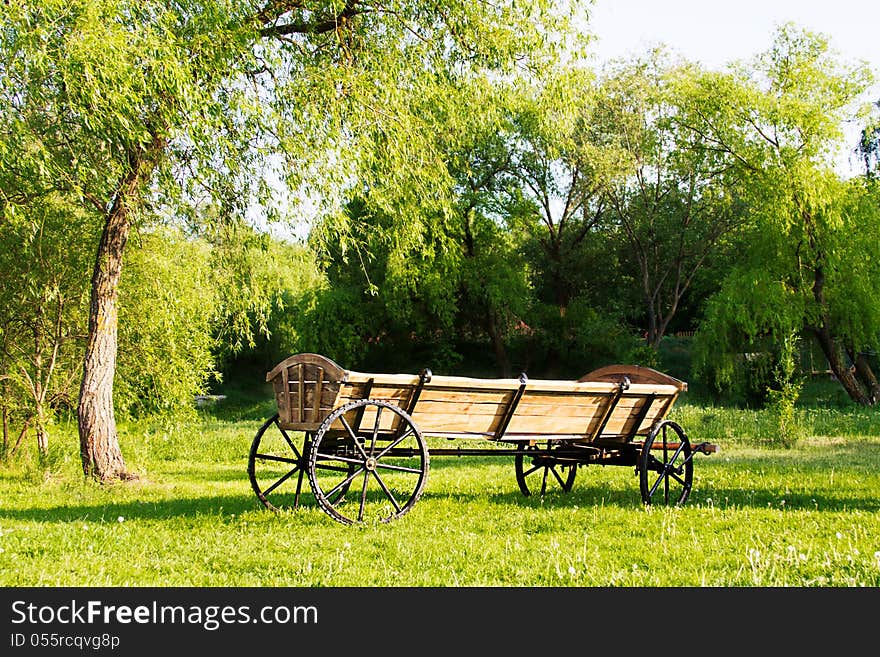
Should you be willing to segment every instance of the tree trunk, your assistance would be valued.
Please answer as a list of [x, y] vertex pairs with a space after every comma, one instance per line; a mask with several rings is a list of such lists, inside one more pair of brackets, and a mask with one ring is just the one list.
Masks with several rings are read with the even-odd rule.
[[[844, 350], [834, 339], [830, 329], [826, 310], [827, 306], [824, 294], [824, 286], [825, 280], [824, 267], [819, 264], [814, 267], [814, 280], [812, 288], [813, 295], [818, 305], [823, 311], [821, 325], [812, 329], [814, 333], [833, 373], [849, 395], [851, 399], [862, 405], [869, 405], [873, 403], [869, 395], [856, 376], [854, 370], [847, 366], [843, 358]], [[811, 237], [810, 243], [813, 247], [814, 241]], [[818, 259], [821, 264], [821, 253]]]
[[111, 208], [107, 215], [97, 253], [91, 285], [88, 336], [78, 406], [78, 422], [83, 473], [103, 481], [135, 478], [127, 469], [119, 445], [113, 403], [113, 382], [116, 368], [118, 324], [118, 286], [121, 274], [124, 249], [130, 232], [133, 208], [137, 200], [145, 168], [140, 157], [130, 154], [128, 171], [122, 180]]
[[42, 334], [38, 327], [35, 331], [35, 344], [34, 377], [33, 383], [34, 389], [34, 409], [35, 429], [38, 451], [41, 457], [47, 456], [48, 452], [48, 435], [46, 429], [46, 422], [44, 402], [45, 395], [43, 377], [43, 366], [41, 348], [42, 348]]
[[857, 377], [867, 389], [869, 392], [869, 402], [874, 405], [880, 401], [880, 385], [867, 359], [864, 354], [859, 353], [854, 356], [853, 360], [855, 367]]
[[648, 326], [645, 337], [647, 344], [655, 350], [659, 349], [659, 343], [663, 335], [659, 332], [657, 312], [656, 314], [653, 297], [646, 291], [644, 295]]
[[2, 409], [2, 451], [0, 451], [0, 455], [4, 458], [8, 455], [9, 443], [8, 408], [4, 405]]
[[511, 368], [504, 344], [502, 336], [493, 313], [491, 311], [487, 313], [487, 327], [492, 341], [493, 347], [502, 378], [510, 378], [511, 374]]
[[851, 398], [858, 403], [864, 405], [871, 405], [870, 398], [856, 377], [854, 372], [844, 361], [842, 348], [833, 338], [826, 324], [822, 326], [814, 328], [813, 331], [833, 373]]

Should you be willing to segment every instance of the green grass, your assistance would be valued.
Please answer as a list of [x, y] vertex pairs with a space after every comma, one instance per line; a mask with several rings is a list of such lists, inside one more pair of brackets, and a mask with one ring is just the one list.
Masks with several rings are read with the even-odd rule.
[[84, 481], [79, 472], [75, 425], [62, 423], [53, 428], [53, 448], [47, 463], [37, 464], [30, 455], [0, 468], [0, 586], [545, 586], [880, 586], [880, 413], [858, 409], [798, 410], [806, 435], [793, 449], [777, 448], [760, 437], [770, 421], [763, 412], [679, 405], [674, 416], [696, 441], [710, 438], [722, 446], [719, 454], [697, 457], [693, 494], [681, 508], [643, 507], [632, 467], [581, 467], [572, 492], [539, 498], [520, 495], [511, 458], [433, 457], [425, 493], [407, 516], [379, 526], [344, 526], [332, 520], [310, 500], [297, 511], [274, 513], [262, 508], [251, 490], [246, 473], [248, 445], [262, 420], [273, 412], [272, 403], [260, 396], [221, 404], [189, 419], [132, 422], [121, 425], [121, 441], [129, 466], [142, 475], [138, 482], [104, 486]]

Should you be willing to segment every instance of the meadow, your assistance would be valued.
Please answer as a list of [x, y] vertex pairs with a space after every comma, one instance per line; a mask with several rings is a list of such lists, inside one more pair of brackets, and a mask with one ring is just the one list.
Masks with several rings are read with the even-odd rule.
[[120, 423], [120, 441], [129, 466], [141, 476], [134, 482], [103, 486], [82, 479], [73, 420], [53, 425], [51, 456], [43, 463], [27, 455], [0, 466], [0, 586], [242, 586], [348, 587], [353, 586], [480, 587], [880, 587], [880, 415], [876, 410], [834, 405], [797, 408], [802, 437], [790, 449], [766, 441], [771, 420], [766, 411], [726, 408], [680, 401], [671, 417], [683, 425], [693, 441], [712, 440], [722, 447], [718, 454], [697, 457], [692, 496], [682, 508], [643, 507], [632, 467], [580, 467], [572, 492], [525, 498], [518, 490], [511, 457], [433, 457], [424, 494], [409, 514], [385, 525], [345, 526], [330, 519], [307, 494], [301, 509], [276, 513], [260, 506], [247, 477], [247, 452], [257, 428], [275, 411], [267, 390], [257, 395], [234, 394], [187, 417], [145, 419]]

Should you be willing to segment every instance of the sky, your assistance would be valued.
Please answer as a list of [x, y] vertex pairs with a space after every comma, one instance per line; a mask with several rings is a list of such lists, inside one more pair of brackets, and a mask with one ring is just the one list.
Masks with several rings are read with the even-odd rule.
[[[832, 48], [838, 52], [843, 61], [868, 63], [878, 81], [868, 89], [865, 100], [876, 101], [880, 98], [880, 0], [742, 0], [722, 2], [717, 0], [594, 0], [588, 29], [595, 37], [593, 51], [597, 63], [618, 57], [625, 57], [641, 53], [652, 46], [662, 44], [689, 60], [699, 62], [709, 69], [720, 69], [734, 60], [748, 59], [770, 47], [776, 27], [787, 22], [793, 22], [799, 27], [826, 35]], [[843, 175], [860, 173], [860, 164], [851, 151], [857, 141], [859, 126], [852, 124], [843, 127], [849, 147], [843, 146], [836, 166]]]
[[[608, 59], [637, 54], [654, 45], [663, 44], [688, 59], [700, 62], [708, 68], [717, 69], [734, 60], [750, 58], [770, 47], [776, 26], [791, 21], [801, 27], [828, 35], [831, 45], [846, 60], [865, 60], [880, 81], [880, 0], [684, 0], [594, 0], [587, 30], [596, 36], [592, 49], [598, 63]], [[842, 173], [852, 172], [856, 166], [849, 151], [841, 154], [840, 167]], [[880, 82], [870, 89], [869, 99], [880, 99]], [[856, 138], [856, 126], [847, 130], [850, 141]]]
[[880, 0], [742, 0], [722, 2], [715, 0], [595, 0], [589, 26], [590, 31], [598, 37], [593, 49], [600, 60], [642, 52], [649, 46], [662, 43], [689, 59], [698, 61], [710, 68], [718, 68], [735, 59], [746, 59], [768, 48], [777, 25], [791, 21], [801, 27], [828, 35], [831, 44], [845, 59], [864, 60], [880, 75]]

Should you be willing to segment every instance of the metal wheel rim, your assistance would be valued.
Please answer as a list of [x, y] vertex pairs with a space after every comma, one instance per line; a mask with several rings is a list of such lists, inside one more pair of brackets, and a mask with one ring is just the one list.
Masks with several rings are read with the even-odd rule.
[[[524, 461], [529, 452], [540, 452], [544, 451], [550, 455], [553, 451], [551, 443], [547, 442], [546, 450], [541, 450], [540, 446], [524, 444], [517, 447], [515, 458], [515, 469], [517, 481], [521, 492], [525, 496], [531, 496], [532, 492], [527, 480], [530, 475], [540, 472], [541, 489], [540, 494], [541, 498], [545, 495], [549, 485], [554, 483], [564, 492], [570, 492], [573, 486], [577, 470], [575, 463], [569, 466], [549, 461], [545, 464], [533, 464], [528, 468], [524, 468]], [[559, 469], [568, 470], [564, 476], [560, 474]], [[552, 472], [553, 478], [549, 477]]]
[[[307, 431], [303, 436], [301, 448], [297, 448], [296, 441], [279, 425], [279, 416], [276, 412], [257, 431], [250, 447], [248, 461], [248, 475], [251, 486], [261, 504], [273, 511], [278, 511], [298, 508], [302, 502], [303, 484], [307, 471], [310, 437]], [[266, 451], [259, 451], [268, 431], [274, 430], [279, 433], [289, 451], [285, 454], [270, 454]], [[275, 477], [269, 477], [267, 481], [260, 481], [265, 478], [258, 471], [258, 465], [264, 463], [286, 463], [290, 468], [283, 468], [285, 474]], [[292, 503], [281, 502], [292, 495]], [[343, 496], [347, 488], [338, 493]]]
[[[658, 425], [646, 439], [639, 460], [640, 488], [643, 501], [646, 505], [654, 504], [659, 492], [659, 503], [667, 505], [681, 505], [686, 501], [692, 488], [694, 452], [684, 431], [677, 423], [667, 420]], [[673, 450], [664, 448], [659, 459], [653, 454], [659, 451], [651, 448], [658, 439], [667, 443], [679, 443], [678, 449]]]
[[[316, 432], [309, 455], [307, 471], [312, 489], [319, 505], [332, 518], [344, 524], [359, 524], [376, 521], [385, 523], [400, 517], [410, 511], [423, 492], [429, 468], [428, 449], [419, 429], [407, 413], [395, 405], [380, 400], [364, 399], [348, 403], [329, 414]], [[333, 470], [335, 464], [352, 464], [352, 471], [342, 480], [353, 493], [353, 504], [347, 504], [344, 494], [333, 497], [339, 486], [328, 490], [319, 478], [319, 470]], [[342, 437], [347, 453], [342, 455], [321, 450], [332, 427], [338, 419], [346, 429]], [[345, 418], [346, 414], [357, 409], [366, 409], [375, 406], [376, 416], [372, 428], [354, 430]], [[381, 414], [386, 411], [398, 416], [400, 420], [395, 437], [380, 438], [379, 426]], [[415, 452], [410, 458], [418, 462], [402, 466], [395, 462], [395, 449], [410, 449]], [[388, 440], [388, 445], [379, 447], [380, 440]], [[400, 480], [411, 482], [401, 486]], [[395, 485], [388, 485], [392, 479]]]

